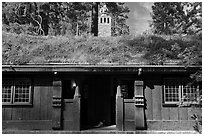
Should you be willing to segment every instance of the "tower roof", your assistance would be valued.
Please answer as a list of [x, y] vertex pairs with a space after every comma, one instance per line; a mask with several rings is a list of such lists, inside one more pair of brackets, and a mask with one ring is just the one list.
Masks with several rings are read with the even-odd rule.
[[108, 9], [106, 5], [102, 5], [104, 6], [100, 8], [99, 13], [102, 14], [107, 14]]

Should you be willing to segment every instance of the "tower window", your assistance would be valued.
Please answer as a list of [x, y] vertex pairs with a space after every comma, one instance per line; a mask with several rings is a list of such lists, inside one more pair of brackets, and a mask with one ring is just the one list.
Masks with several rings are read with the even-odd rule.
[[104, 18], [104, 23], [106, 23], [106, 18]]
[[100, 18], [100, 22], [101, 24], [103, 19], [101, 18]]
[[109, 18], [107, 18], [107, 23], [109, 23]]

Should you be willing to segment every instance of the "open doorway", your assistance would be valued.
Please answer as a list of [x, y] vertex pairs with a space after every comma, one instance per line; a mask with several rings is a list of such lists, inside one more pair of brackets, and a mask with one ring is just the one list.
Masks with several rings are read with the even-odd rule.
[[89, 129], [102, 127], [107, 126], [115, 125], [115, 101], [116, 89], [115, 89], [113, 81], [111, 77], [102, 75], [94, 75], [87, 77], [87, 79], [83, 81], [82, 89], [81, 114], [81, 125], [82, 129]]

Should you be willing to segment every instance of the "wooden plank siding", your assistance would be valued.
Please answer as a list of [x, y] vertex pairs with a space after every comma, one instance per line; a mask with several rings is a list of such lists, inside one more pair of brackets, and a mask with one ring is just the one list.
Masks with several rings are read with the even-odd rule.
[[39, 86], [35, 86], [34, 88], [33, 103], [33, 107], [31, 111], [31, 120], [40, 120], [40, 108], [41, 110], [40, 105], [40, 92], [41, 94], [40, 90], [41, 92], [41, 87]]
[[[53, 95], [53, 84], [52, 86], [53, 79], [48, 76], [41, 76], [37, 75], [39, 76], [34, 76], [33, 83], [34, 87], [33, 94], [33, 101], [32, 105], [27, 106], [9, 105], [3, 105], [2, 110], [2, 116], [3, 122], [10, 122], [9, 126], [13, 122], [17, 122], [25, 126], [27, 122], [31, 122], [27, 128], [32, 127], [32, 122], [34, 122], [35, 127], [32, 129], [37, 129], [39, 124], [46, 129], [52, 129], [53, 109], [52, 105]], [[163, 106], [163, 90], [161, 80], [161, 76], [158, 77], [150, 75], [151, 79], [144, 79], [144, 95], [146, 102], [145, 113], [147, 124], [148, 129], [159, 129], [168, 130], [169, 125], [174, 129], [180, 129], [175, 124], [181, 123], [182, 124], [192, 122], [191, 116], [196, 113], [202, 113], [200, 108], [169, 106]], [[91, 125], [103, 119], [107, 121], [106, 123], [110, 125], [111, 118], [111, 114], [110, 110], [115, 107], [110, 105], [111, 101], [110, 97], [111, 93], [109, 88], [111, 81], [105, 77], [99, 80], [96, 75], [92, 80], [88, 80], [89, 90], [89, 100], [87, 106], [90, 107], [86, 109], [87, 115], [83, 117], [88, 121]], [[123, 98], [119, 98], [120, 105], [115, 106], [118, 108], [120, 106], [125, 110], [121, 112], [116, 111], [116, 116], [120, 115], [122, 117], [115, 122], [119, 122], [121, 126], [117, 128], [123, 129], [123, 125], [125, 125], [125, 130], [133, 130], [135, 129], [134, 125], [135, 115], [134, 116], [135, 101], [130, 99], [129, 103], [126, 99], [123, 103]], [[66, 130], [72, 130], [74, 127], [74, 115], [72, 112], [75, 106], [68, 99], [67, 104], [65, 101], [62, 113], [62, 122], [63, 120], [62, 128]], [[124, 120], [120, 120], [121, 118], [125, 120], [124, 124], [122, 124]], [[41, 123], [48, 125], [44, 127]], [[189, 128], [189, 126], [185, 126], [183, 127]], [[116, 97], [116, 102], [118, 99]], [[84, 125], [89, 125], [88, 123]], [[104, 98], [106, 98], [104, 102]], [[59, 111], [62, 109], [58, 109]], [[16, 126], [12, 124], [14, 127]]]
[[170, 120], [179, 120], [178, 111], [178, 107], [173, 107], [169, 108], [169, 115], [170, 113], [169, 117], [170, 115]]
[[187, 107], [169, 106], [163, 106], [163, 90], [162, 85], [159, 78], [155, 79], [149, 79], [145, 81], [145, 88], [144, 90], [146, 102], [146, 106], [145, 113], [147, 122], [148, 121], [183, 121], [192, 120], [191, 117], [194, 113], [201, 113], [200, 109], [199, 108]]
[[[52, 119], [52, 98], [53, 94], [52, 89], [51, 87], [48, 87], [47, 92], [47, 99], [46, 97], [47, 101], [47, 119], [50, 120]], [[51, 83], [51, 82], [50, 81], [50, 83]]]
[[162, 118], [161, 110], [162, 106], [162, 102], [161, 104], [162, 100], [162, 87], [158, 85], [155, 85], [153, 90], [152, 91], [152, 105], [153, 109], [152, 107], [153, 111], [153, 120], [161, 120]]
[[44, 87], [42, 88], [41, 86], [40, 91], [40, 114], [39, 112], [40, 116], [40, 120], [47, 120], [47, 102], [48, 104], [47, 99], [47, 93], [50, 93], [48, 91], [48, 87]]
[[23, 113], [22, 108], [18, 107], [14, 108], [12, 110], [12, 120], [22, 120], [23, 117], [22, 114]]
[[145, 112], [146, 114], [146, 118], [149, 120], [153, 120], [153, 116], [152, 101], [152, 91], [147, 85], [145, 90], [144, 94], [145, 92], [146, 104], [146, 108]]
[[2, 117], [3, 115], [2, 120], [11, 120], [12, 118], [12, 108], [8, 107], [9, 108], [2, 108], [3, 113]]
[[127, 131], [131, 131], [135, 130], [135, 113], [134, 115], [135, 111], [135, 104], [133, 99], [124, 99], [124, 130]]
[[30, 114], [31, 116], [31, 111], [32, 107], [26, 107], [28, 108], [23, 108], [22, 111], [22, 120], [30, 120], [31, 118]]
[[2, 108], [2, 119], [3, 121], [16, 120], [52, 120], [52, 90], [51, 79], [43, 79], [35, 78], [34, 81], [33, 100], [33, 104], [31, 105], [3, 105]]
[[178, 114], [179, 120], [188, 120], [188, 112], [187, 108], [183, 107], [179, 108], [178, 111], [179, 113]]

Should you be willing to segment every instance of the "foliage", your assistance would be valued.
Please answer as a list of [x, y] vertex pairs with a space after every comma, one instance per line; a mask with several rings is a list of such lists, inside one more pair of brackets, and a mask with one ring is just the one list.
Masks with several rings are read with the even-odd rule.
[[[153, 22], [152, 24], [154, 33], [158, 34], [162, 34], [187, 35], [191, 35], [191, 37], [189, 37], [189, 41], [185, 43], [184, 48], [185, 49], [180, 50], [176, 43], [174, 46], [173, 44], [169, 45], [168, 49], [166, 48], [159, 56], [156, 52], [155, 58], [159, 57], [157, 58], [165, 59], [166, 55], [174, 55], [176, 54], [172, 54], [172, 51], [175, 52], [179, 51], [177, 56], [175, 57], [179, 57], [182, 61], [182, 65], [183, 64], [187, 67], [193, 65], [202, 65], [202, 3], [200, 2], [155, 2], [153, 6], [152, 7], [153, 12], [152, 16]], [[197, 81], [201, 81], [202, 78], [201, 69], [195, 73], [190, 76]], [[158, 43], [162, 45], [165, 41], [161, 42], [163, 43]], [[170, 50], [170, 54], [169, 53]]]
[[[153, 6], [152, 7], [153, 13], [152, 17], [153, 21], [153, 26], [155, 29], [155, 33], [162, 34], [170, 34], [172, 33], [172, 29], [174, 26], [175, 21], [173, 19], [180, 14], [180, 11], [182, 11], [179, 3], [173, 2], [155, 2]], [[177, 12], [178, 10], [178, 14]]]
[[36, 36], [39, 34], [35, 32], [35, 28], [32, 27], [28, 24], [21, 25], [17, 23], [10, 23], [9, 25], [3, 24], [2, 25], [2, 29], [3, 31], [17, 34], [26, 34]]
[[126, 8], [124, 5], [124, 3], [120, 2], [116, 3], [110, 2], [106, 2], [107, 7], [112, 14], [113, 18], [111, 19], [113, 19], [112, 24], [113, 28], [112, 26], [112, 35], [114, 36], [118, 36], [126, 34], [129, 34], [129, 27], [126, 23], [126, 19], [129, 17], [127, 15], [130, 11], [127, 6]]
[[181, 6], [183, 6], [185, 10], [183, 11], [186, 13], [182, 14], [182, 21], [181, 19], [179, 23], [178, 24], [178, 28], [177, 26], [178, 31], [182, 32], [181, 33], [189, 34], [193, 35], [191, 34], [198, 34], [202, 33], [202, 3], [200, 2], [185, 2], [181, 4], [183, 5]]
[[[188, 45], [183, 52], [182, 52], [178, 55], [183, 59], [183, 63], [188, 66], [191, 65], [201, 65], [202, 63], [202, 40], [197, 38], [196, 36], [192, 36], [192, 40], [188, 42]], [[192, 46], [189, 46], [190, 45]]]
[[[97, 29], [90, 26], [95, 24], [92, 23], [96, 23], [99, 21], [91, 22], [96, 14], [93, 14], [92, 9], [97, 7], [96, 12], [98, 12], [98, 6], [94, 7], [94, 2], [2, 2], [2, 18], [3, 24], [9, 25], [15, 23], [22, 25], [29, 24], [33, 25], [29, 26], [34, 28], [35, 33], [43, 35], [67, 35], [64, 33], [75, 35], [81, 35], [85, 33], [93, 33], [91, 29]], [[113, 35], [120, 35], [124, 34], [129, 33], [128, 27], [125, 21], [127, 18], [127, 14], [129, 11], [127, 7], [124, 7], [124, 3], [110, 2], [112, 3], [106, 3], [114, 19], [115, 24], [113, 24]], [[63, 31], [64, 27], [66, 27], [66, 31]], [[103, 4], [102, 2], [96, 4]], [[66, 23], [69, 27], [69, 28], [65, 25]]]
[[77, 37], [71, 36], [50, 36], [46, 37], [34, 36], [30, 36], [23, 33], [19, 35], [17, 34], [5, 32], [3, 30], [2, 41], [2, 64], [14, 64], [37, 63], [72, 63], [101, 64], [127, 64], [131, 63], [138, 64], [167, 64], [171, 63], [176, 64], [182, 63], [182, 60], [179, 56], [180, 53], [184, 51], [187, 47], [185, 46], [192, 46], [196, 43], [195, 39], [191, 39], [189, 35], [188, 37], [157, 35], [143, 35], [132, 37], [134, 36], [114, 37], [104, 38], [100, 37], [84, 36]]
[[195, 130], [201, 134], [202, 132], [202, 115], [193, 114], [191, 117], [195, 122], [195, 125], [193, 126], [194, 130]]
[[200, 2], [155, 2], [153, 6], [152, 7], [153, 12], [152, 17], [153, 21], [152, 25], [154, 28], [154, 32], [158, 34], [186, 34], [190, 35], [194, 34], [198, 34], [202, 32], [202, 3]]
[[[186, 97], [181, 100], [188, 99], [189, 99], [190, 103], [186, 104], [185, 104], [183, 100], [179, 105], [179, 107], [187, 106], [191, 106], [191, 110], [195, 113], [192, 115], [191, 116], [191, 117], [194, 121], [194, 127], [193, 125], [194, 130], [198, 132], [198, 133], [202, 133], [202, 90], [199, 90], [199, 95], [196, 100], [195, 98], [196, 97], [192, 95], [184, 96]], [[196, 109], [199, 108], [201, 109], [196, 112]], [[192, 84], [191, 82], [190, 84]]]

